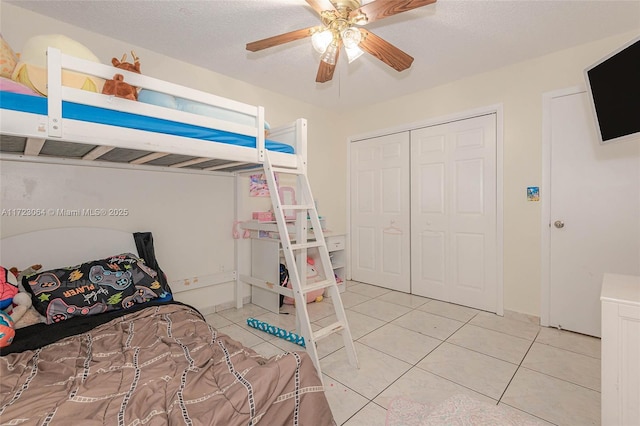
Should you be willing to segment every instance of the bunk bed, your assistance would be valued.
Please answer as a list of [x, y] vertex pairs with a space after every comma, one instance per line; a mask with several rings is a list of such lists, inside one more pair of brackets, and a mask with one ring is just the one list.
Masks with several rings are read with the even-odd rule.
[[[306, 161], [306, 120], [299, 119], [289, 125], [269, 130], [269, 139], [265, 138], [264, 108], [242, 103], [131, 72], [69, 56], [49, 47], [47, 54], [48, 94], [47, 98], [22, 93], [0, 92], [0, 107], [2, 112], [0, 150], [7, 160], [7, 155], [40, 156], [90, 161], [104, 161], [143, 165], [189, 168], [210, 171], [232, 171], [263, 163], [268, 149], [270, 162], [275, 166], [293, 168]], [[191, 102], [195, 111], [205, 111], [207, 115], [193, 113], [62, 86], [62, 70], [82, 73], [107, 80], [112, 78], [116, 72], [123, 75], [126, 82], [140, 89]]]
[[[13, 343], [2, 350], [0, 361], [0, 418], [2, 422], [68, 424], [84, 423], [117, 424], [334, 424], [318, 373], [306, 352], [293, 352], [266, 359], [209, 326], [196, 308], [173, 301], [168, 286], [162, 296], [139, 301], [130, 307], [87, 316], [72, 316], [51, 324], [38, 323], [18, 330]], [[0, 160], [105, 166], [120, 162], [135, 167], [189, 168], [217, 173], [224, 171], [233, 173], [260, 166], [266, 159], [278, 167], [295, 168], [306, 162], [306, 123], [304, 119], [271, 131], [265, 139], [264, 109], [118, 69], [133, 86], [195, 102], [208, 112], [205, 116], [61, 86], [63, 69], [107, 79], [113, 78], [115, 68], [68, 56], [55, 49], [47, 49], [48, 98], [0, 91]], [[163, 276], [152, 255], [127, 238], [118, 238], [106, 247], [96, 247], [95, 241], [111, 241], [86, 234], [62, 246], [59, 237], [37, 235], [3, 239], [0, 263], [45, 264], [45, 269], [64, 270], [107, 256], [139, 256], [152, 274]], [[54, 257], [46, 243], [33, 245], [33, 239], [57, 242]], [[23, 284], [39, 282], [31, 276]]]

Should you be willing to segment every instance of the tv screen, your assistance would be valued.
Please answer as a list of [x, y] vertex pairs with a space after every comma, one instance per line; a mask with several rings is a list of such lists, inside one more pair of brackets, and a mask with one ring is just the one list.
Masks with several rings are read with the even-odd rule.
[[601, 143], [613, 142], [640, 136], [640, 36], [586, 69], [585, 76], [593, 107]]

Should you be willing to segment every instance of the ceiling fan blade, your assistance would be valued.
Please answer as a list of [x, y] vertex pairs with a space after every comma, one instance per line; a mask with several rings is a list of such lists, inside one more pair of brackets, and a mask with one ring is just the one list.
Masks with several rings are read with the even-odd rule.
[[316, 82], [321, 83], [330, 81], [333, 77], [334, 72], [338, 61], [341, 48], [341, 42], [337, 49], [335, 59], [333, 65], [321, 60], [318, 70], [316, 78]]
[[321, 83], [330, 81], [333, 77], [336, 65], [331, 65], [321, 60], [320, 63], [317, 74], [316, 78], [316, 82]]
[[398, 71], [402, 71], [410, 67], [414, 59], [414, 58], [404, 52], [376, 35], [364, 29], [360, 28], [363, 38], [359, 45], [360, 48], [379, 59], [385, 63]]
[[247, 43], [246, 48], [248, 50], [254, 52], [279, 45], [298, 40], [312, 35], [317, 26], [313, 26], [308, 28], [297, 30], [249, 43]]
[[391, 16], [414, 9], [431, 4], [436, 2], [436, 0], [403, 0], [399, 1], [377, 0], [364, 5], [360, 8], [351, 12], [349, 17], [352, 18], [362, 12], [367, 18], [367, 23], [369, 23]]
[[319, 14], [323, 11], [328, 10], [335, 10], [335, 8], [333, 4], [328, 0], [306, 0], [309, 5]]

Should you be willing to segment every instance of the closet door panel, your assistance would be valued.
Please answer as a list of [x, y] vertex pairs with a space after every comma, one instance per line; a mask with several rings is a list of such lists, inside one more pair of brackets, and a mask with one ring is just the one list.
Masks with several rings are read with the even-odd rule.
[[[423, 283], [427, 283], [430, 289], [432, 298], [443, 299], [446, 295], [445, 279], [446, 271], [446, 255], [445, 250], [446, 244], [445, 239], [447, 235], [443, 232], [424, 231], [412, 237], [418, 239], [417, 244], [419, 248], [414, 256], [420, 256], [412, 261], [417, 269], [414, 275], [414, 279]], [[418, 289], [414, 287], [412, 292], [415, 294]]]
[[412, 250], [412, 293], [424, 296], [495, 312], [497, 308], [496, 217], [496, 144], [495, 115], [491, 114], [415, 130], [411, 132], [412, 205], [411, 214]]
[[409, 195], [409, 133], [405, 132], [351, 143], [351, 176], [355, 177], [351, 183], [351, 232], [352, 280], [359, 281], [405, 292], [410, 292]]
[[355, 240], [359, 248], [357, 256], [355, 260], [356, 267], [360, 270], [369, 272], [370, 273], [375, 273], [376, 268], [375, 261], [375, 252], [374, 248], [375, 234], [373, 227], [360, 226], [355, 232]]

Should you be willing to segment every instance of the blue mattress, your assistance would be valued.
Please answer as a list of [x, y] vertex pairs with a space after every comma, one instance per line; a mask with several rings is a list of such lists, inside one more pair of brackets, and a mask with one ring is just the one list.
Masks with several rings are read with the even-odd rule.
[[[257, 138], [224, 131], [135, 114], [63, 101], [62, 110], [63, 118], [109, 125], [191, 138], [201, 140], [255, 148]], [[42, 115], [47, 115], [47, 98], [29, 95], [0, 91], [0, 108]], [[287, 153], [294, 153], [294, 148], [289, 145], [269, 140], [265, 140], [266, 150]]]

